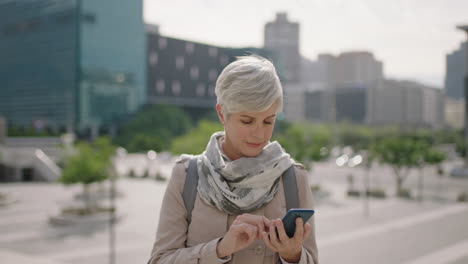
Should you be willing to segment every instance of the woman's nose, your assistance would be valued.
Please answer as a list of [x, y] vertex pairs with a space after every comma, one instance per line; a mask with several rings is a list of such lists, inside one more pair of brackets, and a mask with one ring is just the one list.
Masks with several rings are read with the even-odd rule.
[[254, 125], [253, 133], [252, 133], [255, 138], [259, 139], [263, 139], [264, 129], [262, 125], [256, 125], [255, 127]]

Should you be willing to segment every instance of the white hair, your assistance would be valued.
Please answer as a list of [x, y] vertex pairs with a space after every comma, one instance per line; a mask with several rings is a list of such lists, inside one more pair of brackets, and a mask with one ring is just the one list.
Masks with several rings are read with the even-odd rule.
[[282, 111], [283, 103], [283, 93], [282, 86], [273, 64], [268, 60], [262, 57], [256, 55], [246, 56], [237, 57], [237, 60], [231, 63], [225, 67], [219, 76], [216, 83], [215, 93], [217, 97], [217, 102], [221, 107], [222, 114], [236, 113], [245, 111], [250, 112], [261, 112], [266, 110], [271, 107], [274, 103], [278, 103], [277, 107], [277, 111]]

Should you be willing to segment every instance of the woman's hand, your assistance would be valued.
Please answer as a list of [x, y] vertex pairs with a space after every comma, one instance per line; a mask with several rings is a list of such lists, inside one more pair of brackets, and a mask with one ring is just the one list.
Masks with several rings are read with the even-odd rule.
[[262, 216], [258, 216], [249, 214], [243, 214], [236, 217], [236, 218], [226, 234], [220, 241], [217, 246], [217, 254], [219, 258], [223, 258], [243, 249], [247, 247], [255, 241], [255, 239], [261, 239], [261, 234], [265, 231], [265, 227], [268, 227], [271, 221]]
[[[263, 231], [262, 236], [265, 243], [269, 248], [280, 255], [286, 262], [294, 263], [300, 261], [300, 258], [302, 249], [302, 245], [304, 241], [309, 235], [312, 228], [309, 223], [303, 224], [303, 221], [301, 217], [297, 217], [296, 220], [296, 227], [294, 237], [289, 238], [285, 231], [282, 221], [279, 219], [271, 220], [268, 232]], [[278, 235], [275, 230], [275, 226], [278, 231]]]

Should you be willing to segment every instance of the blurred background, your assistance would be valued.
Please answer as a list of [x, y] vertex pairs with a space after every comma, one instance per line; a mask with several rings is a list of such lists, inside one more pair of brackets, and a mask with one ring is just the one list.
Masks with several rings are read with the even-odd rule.
[[308, 169], [316, 206], [316, 229], [320, 263], [468, 263], [468, 185], [466, 92], [468, 88], [467, 16], [468, 2], [460, 0], [395, 1], [371, 0], [294, 0], [219, 1], [207, 0], [184, 1], [140, 0], [0, 0], [0, 258], [2, 263], [147, 263], [156, 231], [162, 198], [175, 161], [181, 153], [200, 154], [212, 133], [223, 129], [216, 116], [214, 87], [219, 73], [238, 56], [256, 54], [269, 58], [275, 64], [284, 88], [284, 110], [278, 117], [273, 138]]

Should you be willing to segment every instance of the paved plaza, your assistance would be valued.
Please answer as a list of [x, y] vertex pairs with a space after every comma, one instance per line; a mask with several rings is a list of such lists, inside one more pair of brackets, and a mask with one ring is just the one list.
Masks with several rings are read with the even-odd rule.
[[[456, 203], [455, 194], [468, 188], [468, 180], [457, 180], [446, 177], [441, 180], [427, 170], [425, 197], [423, 202], [393, 198], [370, 201], [370, 216], [363, 216], [363, 201], [357, 198], [349, 199], [344, 194], [347, 187], [346, 177], [351, 172], [349, 168], [339, 168], [330, 163], [315, 164], [310, 182], [319, 183], [325, 194], [317, 197], [316, 218], [316, 229], [320, 263], [400, 263], [407, 264], [448, 263], [455, 264], [468, 263], [468, 203]], [[80, 191], [80, 186], [65, 187], [59, 184], [39, 183], [0, 184], [0, 192], [6, 193], [18, 201], [8, 206], [0, 207], [0, 263], [60, 264], [96, 264], [109, 263], [109, 228], [107, 222], [91, 224], [83, 226], [53, 226], [48, 223], [48, 217], [56, 214], [62, 207], [75, 203], [74, 195]], [[149, 179], [122, 179], [117, 182], [117, 190], [123, 195], [117, 199], [118, 212], [122, 216], [116, 225], [116, 263], [121, 264], [146, 263], [150, 253], [157, 225], [159, 211], [166, 184]], [[386, 188], [390, 194], [393, 186], [389, 168], [373, 168], [371, 185]], [[356, 178], [355, 184], [359, 187], [363, 171], [356, 169], [352, 171]], [[416, 181], [410, 177], [407, 185], [414, 189]]]

